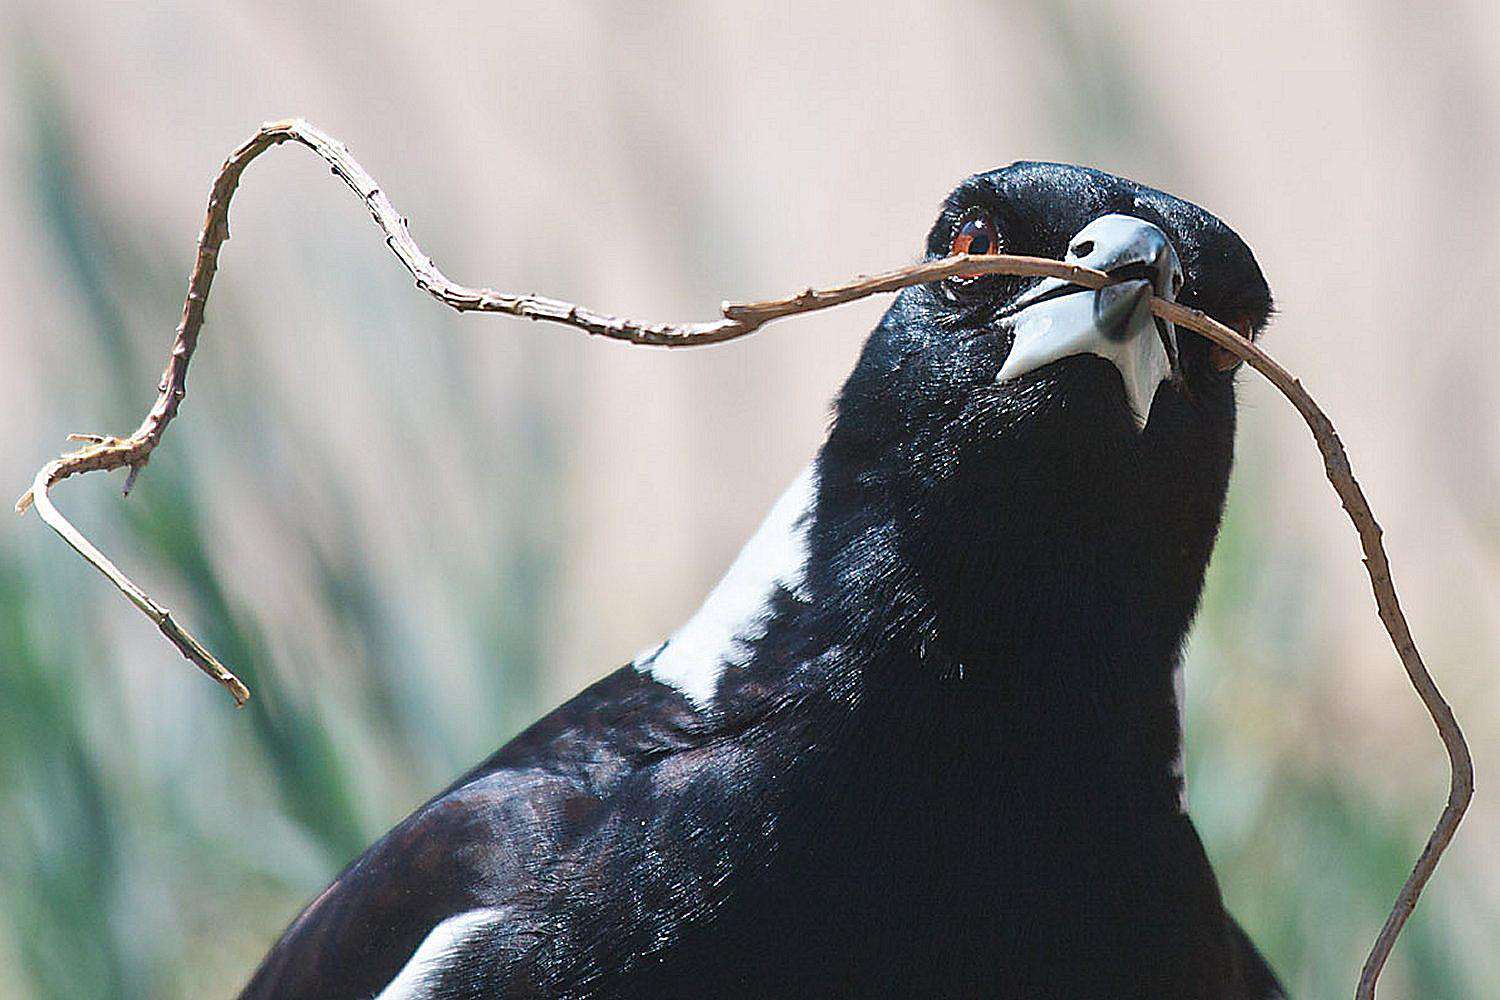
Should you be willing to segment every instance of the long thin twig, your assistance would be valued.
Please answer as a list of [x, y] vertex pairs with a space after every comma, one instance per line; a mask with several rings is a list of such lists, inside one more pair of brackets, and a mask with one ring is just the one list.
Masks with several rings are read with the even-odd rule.
[[[229, 238], [228, 208], [246, 165], [269, 148], [291, 140], [312, 148], [363, 201], [390, 247], [425, 292], [457, 311], [495, 312], [566, 325], [593, 334], [632, 343], [672, 347], [719, 343], [752, 333], [770, 321], [958, 275], [983, 273], [1058, 277], [1089, 288], [1102, 288], [1114, 280], [1104, 273], [1050, 259], [1003, 255], [962, 255], [916, 264], [822, 289], [809, 288], [789, 298], [753, 303], [723, 303], [721, 319], [704, 323], [653, 324], [597, 313], [570, 303], [529, 294], [517, 295], [458, 285], [441, 272], [410, 235], [405, 219], [344, 145], [300, 118], [268, 123], [226, 160], [214, 183], [181, 318], [156, 401], [138, 429], [126, 438], [74, 434], [87, 444], [44, 465], [15, 506], [20, 514], [34, 504], [44, 521], [142, 610], [190, 661], [227, 688], [240, 706], [249, 697], [246, 687], [199, 642], [87, 540], [51, 503], [47, 491], [65, 478], [89, 471], [128, 468], [125, 493], [147, 462], [186, 395], [186, 375], [204, 319], [204, 311], [222, 245]], [[1154, 315], [1201, 335], [1239, 357], [1270, 380], [1303, 416], [1323, 457], [1326, 474], [1356, 529], [1381, 619], [1412, 684], [1432, 718], [1450, 758], [1450, 785], [1447, 803], [1364, 964], [1356, 998], [1374, 998], [1376, 981], [1396, 940], [1473, 797], [1473, 777], [1470, 751], [1454, 716], [1423, 663], [1399, 604], [1378, 525], [1357, 481], [1334, 425], [1297, 380], [1256, 344], [1201, 312], [1161, 298], [1150, 300]]]

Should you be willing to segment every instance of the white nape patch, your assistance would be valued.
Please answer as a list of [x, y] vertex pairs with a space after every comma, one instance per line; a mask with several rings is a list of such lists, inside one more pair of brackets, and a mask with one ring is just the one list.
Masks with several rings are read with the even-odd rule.
[[1188, 798], [1185, 769], [1185, 665], [1180, 659], [1174, 670], [1173, 681], [1175, 703], [1178, 719], [1179, 748], [1172, 764], [1172, 774], [1180, 781], [1179, 804], [1180, 811], [1184, 814], [1188, 814]]
[[443, 973], [459, 955], [464, 945], [478, 930], [501, 919], [502, 911], [498, 909], [476, 909], [447, 918], [434, 927], [399, 973], [373, 1000], [418, 1000], [429, 996], [435, 979]]
[[762, 636], [770, 601], [778, 586], [799, 594], [804, 583], [807, 554], [807, 531], [816, 497], [818, 480], [815, 462], [810, 464], [783, 494], [695, 615], [660, 647], [637, 658], [634, 667], [657, 680], [677, 688], [700, 710], [711, 704], [720, 677], [726, 666], [742, 663], [746, 643]]

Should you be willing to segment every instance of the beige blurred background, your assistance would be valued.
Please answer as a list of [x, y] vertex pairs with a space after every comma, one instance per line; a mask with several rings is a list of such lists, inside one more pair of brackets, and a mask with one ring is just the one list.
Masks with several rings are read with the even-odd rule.
[[[209, 183], [224, 156], [269, 118], [301, 114], [344, 140], [412, 221], [417, 239], [456, 280], [543, 293], [646, 319], [711, 319], [720, 299], [770, 295], [915, 259], [941, 198], [963, 175], [1024, 157], [1088, 162], [1190, 198], [1227, 219], [1256, 250], [1281, 310], [1265, 342], [1333, 414], [1380, 519], [1411, 625], [1474, 744], [1480, 794], [1387, 973], [1387, 997], [1500, 996], [1500, 812], [1487, 781], [1500, 750], [1500, 383], [1492, 357], [1500, 257], [1500, 4], [866, 3], [852, 5], [132, 3], [8, 0], [0, 16], [0, 486], [17, 494], [69, 431], [128, 431], [145, 411], [171, 338]], [[0, 997], [229, 996], [297, 907], [368, 840], [544, 709], [658, 640], [691, 612], [774, 497], [820, 442], [832, 396], [885, 302], [870, 301], [790, 322], [730, 346], [679, 352], [627, 347], [501, 317], [457, 317], [416, 292], [355, 199], [305, 150], [285, 146], [253, 164], [240, 191], [184, 413], [127, 503], [100, 477], [58, 491], [80, 524], [252, 680], [258, 698], [240, 714], [34, 518], [0, 523], [0, 969]], [[1232, 508], [1189, 657], [1191, 803], [1231, 903], [1299, 996], [1344, 996], [1442, 801], [1447, 773], [1438, 743], [1381, 632], [1351, 533], [1299, 418], [1263, 382], [1246, 375]]]

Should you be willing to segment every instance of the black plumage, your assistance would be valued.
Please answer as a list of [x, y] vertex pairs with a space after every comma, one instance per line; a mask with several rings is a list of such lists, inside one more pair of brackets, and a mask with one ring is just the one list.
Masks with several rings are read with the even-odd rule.
[[[1267, 997], [1281, 995], [1273, 975], [1223, 907], [1216, 881], [1181, 802], [1180, 729], [1174, 677], [1220, 519], [1233, 457], [1234, 372], [1221, 372], [1197, 336], [1177, 340], [1181, 377], [1156, 386], [1144, 428], [1127, 392], [1132, 361], [1076, 352], [1005, 379], [996, 378], [1018, 340], [1079, 314], [1109, 357], [1151, 319], [1070, 287], [1029, 313], [1039, 282], [994, 276], [905, 289], [873, 332], [839, 397], [827, 443], [694, 621], [652, 653], [611, 674], [535, 724], [379, 840], [300, 915], [254, 975], [244, 997]], [[995, 239], [1003, 252], [1116, 261], [1148, 286], [1232, 324], [1259, 330], [1271, 308], [1267, 286], [1247, 246], [1217, 218], [1176, 198], [1096, 170], [1024, 162], [969, 179], [949, 197], [927, 243], [930, 257], [948, 254], [961, 232]]]

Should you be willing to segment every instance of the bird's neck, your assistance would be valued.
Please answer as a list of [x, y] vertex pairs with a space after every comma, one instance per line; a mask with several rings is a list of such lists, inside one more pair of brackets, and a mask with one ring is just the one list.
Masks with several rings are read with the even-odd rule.
[[1177, 677], [1177, 645], [1148, 632], [1083, 623], [1075, 611], [1033, 606], [1034, 617], [1012, 619], [1014, 630], [988, 649], [976, 644], [958, 654], [942, 646], [942, 635], [839, 645], [825, 656], [831, 671], [857, 672], [853, 723], [838, 730], [850, 769], [861, 768], [884, 774], [879, 793], [902, 787], [909, 801], [925, 802], [951, 816], [964, 809], [978, 819], [1003, 805], [1012, 816], [1028, 812], [1054, 823], [1070, 817], [1087, 826], [1108, 812], [1170, 816], [1180, 813], [1183, 799], [1182, 734]]
[[[1015, 464], [990, 463], [1000, 480], [935, 487], [881, 474], [866, 455], [840, 450], [836, 437], [779, 502], [695, 617], [635, 666], [680, 691], [717, 726], [758, 726], [768, 712], [803, 712], [808, 722], [804, 738], [778, 740], [776, 747], [861, 768], [885, 758], [891, 768], [909, 767], [913, 791], [934, 787], [929, 775], [964, 776], [957, 789], [989, 788], [1050, 809], [1055, 790], [1076, 789], [1075, 801], [1114, 799], [1177, 808], [1180, 730], [1174, 679], [1181, 644], [1196, 605], [1223, 498], [1222, 485], [1199, 496], [1172, 495], [1174, 476], [1142, 471], [1136, 458], [1103, 453], [1056, 465], [1049, 478], [1014, 474]], [[1111, 484], [1111, 496], [1098, 496], [1099, 482]]]
[[1176, 684], [1181, 646], [1197, 604], [1222, 502], [1222, 491], [1166, 518], [1147, 487], [1124, 471], [1115, 477], [1118, 494], [1101, 503], [1080, 502], [1083, 482], [1028, 483], [1029, 493], [994, 491], [999, 498], [989, 511], [924, 498], [840, 468], [825, 455], [821, 499], [810, 531], [809, 634], [840, 647], [829, 660], [857, 673], [866, 738], [909, 751], [913, 760], [1030, 793], [1028, 801], [1051, 803], [1058, 794], [1076, 801], [1146, 803], [1174, 813], [1179, 804], [1181, 736]]

